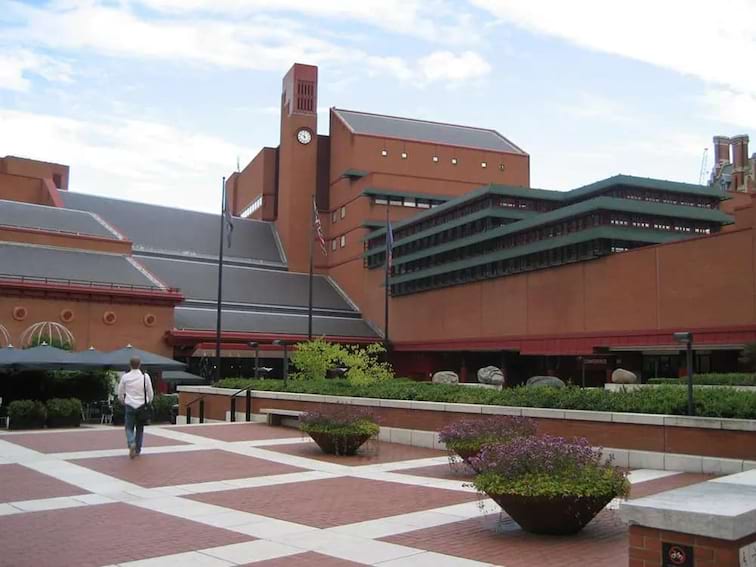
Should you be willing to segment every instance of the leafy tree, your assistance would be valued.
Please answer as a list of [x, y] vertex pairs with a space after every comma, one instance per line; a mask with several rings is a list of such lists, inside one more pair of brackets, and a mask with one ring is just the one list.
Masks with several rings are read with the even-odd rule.
[[324, 379], [326, 375], [327, 370], [333, 367], [342, 357], [341, 346], [333, 344], [321, 337], [310, 341], [303, 342], [297, 344], [291, 356], [292, 361], [298, 372], [294, 373], [294, 378], [301, 379]]
[[346, 378], [352, 385], [363, 385], [386, 381], [396, 377], [389, 362], [380, 361], [380, 357], [386, 350], [381, 344], [373, 343], [363, 347], [356, 345], [346, 345], [341, 347], [343, 364], [347, 367]]

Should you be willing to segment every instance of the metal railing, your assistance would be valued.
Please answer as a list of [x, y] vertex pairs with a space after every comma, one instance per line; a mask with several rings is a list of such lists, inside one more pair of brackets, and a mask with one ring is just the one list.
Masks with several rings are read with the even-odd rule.
[[251, 390], [253, 386], [249, 386], [239, 390], [230, 396], [230, 422], [236, 422], [236, 396], [243, 392], [246, 392], [245, 399], [245, 422], [251, 422]]
[[186, 423], [191, 425], [191, 416], [192, 412], [190, 407], [197, 402], [199, 402], [199, 422], [200, 424], [204, 423], [204, 402], [205, 394], [187, 404], [185, 408], [186, 412]]
[[177, 293], [181, 290], [177, 288], [172, 288], [139, 284], [116, 283], [110, 282], [102, 282], [90, 280], [82, 280], [67, 278], [40, 276], [29, 276], [0, 273], [0, 283], [26, 283], [51, 284], [67, 286], [75, 286], [104, 289], [155, 292], [164, 293], [168, 292]]

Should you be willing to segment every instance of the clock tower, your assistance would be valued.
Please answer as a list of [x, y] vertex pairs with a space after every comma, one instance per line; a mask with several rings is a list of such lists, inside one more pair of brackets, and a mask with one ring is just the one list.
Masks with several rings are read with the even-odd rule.
[[279, 175], [276, 225], [287, 255], [289, 271], [306, 272], [309, 267], [309, 240], [311, 236], [312, 201], [317, 185], [317, 67], [295, 63], [284, 78], [281, 105], [281, 121], [279, 159]]

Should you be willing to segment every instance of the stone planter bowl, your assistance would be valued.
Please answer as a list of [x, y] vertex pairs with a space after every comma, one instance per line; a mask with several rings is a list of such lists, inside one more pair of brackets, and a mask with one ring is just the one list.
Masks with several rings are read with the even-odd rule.
[[488, 494], [524, 531], [537, 534], [556, 535], [571, 535], [579, 532], [612, 500], [612, 496], [600, 497], [583, 497], [569, 496], [553, 497], [525, 496], [506, 494]]
[[308, 434], [321, 449], [324, 453], [329, 454], [343, 456], [350, 456], [355, 455], [357, 451], [371, 436], [366, 434], [336, 435], [328, 433], [316, 432], [309, 432]]

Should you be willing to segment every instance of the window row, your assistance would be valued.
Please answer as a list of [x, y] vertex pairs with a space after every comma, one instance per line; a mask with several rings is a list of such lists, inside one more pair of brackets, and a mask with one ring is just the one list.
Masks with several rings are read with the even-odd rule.
[[[455, 157], [451, 157], [449, 161], [452, 165], [458, 165], [460, 162], [459, 158]], [[401, 159], [409, 159], [409, 154], [406, 150], [399, 153]], [[389, 150], [385, 148], [380, 151], [380, 155], [383, 157], [389, 157]], [[433, 155], [431, 159], [432, 163], [440, 163], [440, 157], [437, 155]], [[504, 162], [499, 162], [498, 167], [499, 171], [503, 171], [507, 168]], [[480, 162], [480, 168], [488, 168], [488, 162], [484, 160]]]
[[427, 198], [418, 198], [397, 196], [385, 195], [381, 195], [372, 197], [372, 203], [376, 205], [385, 205], [427, 209], [436, 207], [444, 203], [445, 201]]
[[623, 187], [607, 192], [608, 196], [635, 200], [675, 205], [692, 206], [703, 208], [717, 208], [719, 200], [717, 196], [700, 196], [680, 194], [659, 190], [643, 190]]
[[344, 248], [346, 245], [346, 235], [342, 235], [339, 237], [335, 238], [331, 240], [331, 249], [332, 251], [336, 251], [338, 247]]
[[334, 210], [331, 214], [331, 223], [333, 224], [337, 223], [338, 219], [344, 219], [346, 215], [346, 206], [343, 206], [339, 208], [341, 209]]
[[263, 203], [263, 197], [264, 196], [260, 195], [247, 207], [243, 210], [241, 212], [239, 216], [242, 218], [248, 218], [252, 216], [256, 211], [262, 207]]

